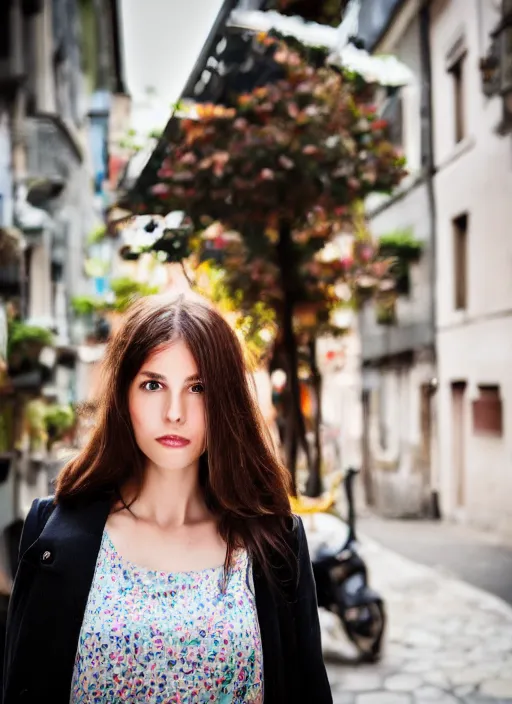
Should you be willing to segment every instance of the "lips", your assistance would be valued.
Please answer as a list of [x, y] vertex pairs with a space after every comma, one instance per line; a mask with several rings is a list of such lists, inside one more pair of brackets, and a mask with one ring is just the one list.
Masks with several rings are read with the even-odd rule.
[[190, 444], [190, 440], [180, 436], [174, 435], [167, 435], [156, 439], [161, 444], [166, 447], [173, 448], [181, 448], [186, 446]]

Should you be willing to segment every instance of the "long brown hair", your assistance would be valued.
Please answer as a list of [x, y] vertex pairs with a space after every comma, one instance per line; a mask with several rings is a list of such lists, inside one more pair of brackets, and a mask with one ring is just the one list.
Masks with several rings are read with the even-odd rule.
[[146, 459], [136, 443], [128, 408], [128, 392], [133, 380], [148, 357], [156, 347], [181, 339], [187, 344], [197, 363], [200, 376], [204, 384], [208, 446], [200, 461], [200, 479], [208, 506], [217, 518], [220, 533], [227, 544], [226, 569], [230, 564], [234, 549], [244, 547], [257, 558], [266, 574], [270, 575], [269, 548], [275, 548], [283, 557], [286, 551], [285, 531], [291, 514], [288, 492], [290, 488], [289, 474], [276, 457], [249, 385], [242, 349], [235, 333], [222, 316], [205, 302], [189, 299], [183, 296], [173, 299], [163, 296], [148, 296], [134, 303], [107, 347], [102, 378], [102, 392], [98, 398], [97, 421], [85, 448], [63, 468], [57, 480], [56, 497], [57, 502], [71, 502], [107, 491], [120, 498], [122, 489], [128, 483], [136, 485], [136, 496], [141, 490]]

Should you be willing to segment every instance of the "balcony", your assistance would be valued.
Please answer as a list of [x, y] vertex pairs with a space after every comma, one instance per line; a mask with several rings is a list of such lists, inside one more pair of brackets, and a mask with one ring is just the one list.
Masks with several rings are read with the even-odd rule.
[[48, 201], [58, 196], [62, 191], [72, 172], [83, 160], [82, 152], [74, 136], [65, 123], [57, 116], [45, 114], [27, 118], [26, 123], [26, 131], [28, 186], [27, 200], [32, 206], [41, 207]]

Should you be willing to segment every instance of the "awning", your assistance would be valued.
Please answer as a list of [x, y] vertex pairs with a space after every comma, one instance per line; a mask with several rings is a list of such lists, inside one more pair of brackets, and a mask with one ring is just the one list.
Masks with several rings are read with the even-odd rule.
[[323, 47], [331, 51], [329, 62], [343, 66], [358, 73], [370, 83], [378, 83], [383, 86], [402, 86], [413, 82], [413, 73], [405, 64], [392, 55], [375, 56], [353, 45], [348, 39], [357, 33], [357, 21], [359, 6], [357, 2], [349, 7], [342, 23], [336, 28], [305, 21], [298, 17], [284, 16], [274, 11], [265, 12], [253, 10], [233, 10], [227, 23], [228, 27], [257, 32], [267, 32], [275, 30], [285, 35], [293, 36], [306, 45]]

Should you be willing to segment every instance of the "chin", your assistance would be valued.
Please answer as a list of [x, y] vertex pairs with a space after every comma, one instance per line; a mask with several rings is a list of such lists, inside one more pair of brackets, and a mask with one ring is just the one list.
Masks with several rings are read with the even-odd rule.
[[181, 449], [174, 449], [171, 451], [165, 451], [157, 453], [153, 453], [150, 455], [145, 452], [146, 456], [152, 464], [164, 470], [171, 471], [176, 471], [185, 469], [199, 463], [199, 456], [191, 455], [190, 452], [183, 452], [184, 449], [189, 450], [189, 448], [185, 448]]

